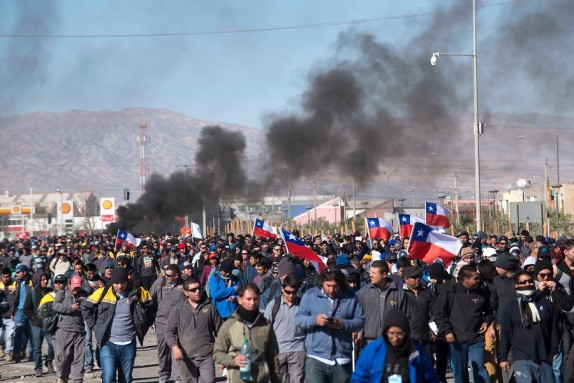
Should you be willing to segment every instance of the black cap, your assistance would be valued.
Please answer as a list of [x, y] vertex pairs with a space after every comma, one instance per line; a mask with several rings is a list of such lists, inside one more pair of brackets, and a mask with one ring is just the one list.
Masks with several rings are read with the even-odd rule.
[[111, 279], [112, 283], [120, 283], [127, 282], [128, 280], [128, 270], [124, 268], [118, 267], [119, 268], [114, 268], [112, 271]]

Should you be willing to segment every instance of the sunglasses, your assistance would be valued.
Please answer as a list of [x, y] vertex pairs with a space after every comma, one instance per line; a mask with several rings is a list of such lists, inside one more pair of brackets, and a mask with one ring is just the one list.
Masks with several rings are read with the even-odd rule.
[[193, 292], [201, 291], [202, 289], [201, 287], [197, 287], [195, 288], [189, 289], [186, 291], [190, 292], [195, 293]]
[[528, 279], [526, 280], [521, 280], [516, 282], [516, 284], [521, 285], [530, 284], [534, 284], [534, 281], [532, 279]]
[[178, 274], [167, 274], [166, 272], [165, 276], [171, 278], [176, 276]]
[[284, 289], [284, 293], [288, 295], [293, 295], [297, 294], [297, 290], [290, 290]]

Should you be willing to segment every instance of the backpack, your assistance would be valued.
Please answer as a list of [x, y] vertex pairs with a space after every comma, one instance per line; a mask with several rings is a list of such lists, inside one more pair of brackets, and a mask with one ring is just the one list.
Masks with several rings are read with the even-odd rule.
[[[273, 326], [274, 323], [277, 315], [280, 309], [281, 301], [281, 297], [279, 297], [274, 299], [274, 302], [271, 314], [271, 325]], [[293, 304], [297, 306], [299, 306], [301, 298], [300, 297], [296, 297], [294, 302]]]

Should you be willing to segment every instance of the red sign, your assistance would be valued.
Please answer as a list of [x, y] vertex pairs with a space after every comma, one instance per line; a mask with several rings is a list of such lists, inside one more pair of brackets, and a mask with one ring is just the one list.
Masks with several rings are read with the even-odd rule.
[[101, 215], [102, 223], [110, 223], [115, 221], [115, 217], [112, 213], [112, 215]]

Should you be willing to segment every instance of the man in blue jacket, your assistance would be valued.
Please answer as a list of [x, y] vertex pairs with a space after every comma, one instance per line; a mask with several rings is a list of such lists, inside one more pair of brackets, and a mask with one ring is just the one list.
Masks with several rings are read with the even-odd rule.
[[365, 321], [362, 309], [355, 295], [347, 289], [345, 276], [339, 269], [327, 268], [321, 274], [318, 287], [311, 288], [304, 294], [295, 318], [297, 326], [306, 332], [305, 344], [307, 353], [305, 368], [306, 374], [306, 381], [317, 383], [340, 383], [348, 382], [352, 371], [352, 333], [360, 331], [363, 327]]
[[220, 316], [224, 320], [233, 314], [238, 305], [237, 296], [238, 296], [237, 291], [241, 286], [240, 280], [231, 273], [233, 268], [231, 259], [227, 258], [221, 262], [219, 272], [214, 273], [208, 280], [211, 298]]

